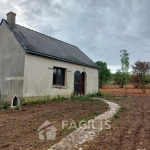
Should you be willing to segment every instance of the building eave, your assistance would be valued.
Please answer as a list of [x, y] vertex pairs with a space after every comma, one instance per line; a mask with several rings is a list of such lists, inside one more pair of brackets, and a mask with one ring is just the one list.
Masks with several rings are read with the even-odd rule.
[[50, 55], [38, 52], [33, 50], [27, 49], [25, 49], [25, 52], [28, 53], [34, 54], [46, 57], [55, 59], [63, 61], [72, 63], [85, 66], [97, 69], [99, 69], [99, 67], [98, 66], [94, 66], [87, 64], [81, 63], [67, 59], [62, 58]]

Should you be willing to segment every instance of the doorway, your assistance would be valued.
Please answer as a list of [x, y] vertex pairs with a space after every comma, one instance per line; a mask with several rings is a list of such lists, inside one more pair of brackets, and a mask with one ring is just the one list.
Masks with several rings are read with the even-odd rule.
[[74, 94], [75, 94], [79, 95], [77, 94], [84, 95], [85, 95], [85, 84], [86, 76], [85, 72], [80, 73], [80, 71], [76, 71], [74, 75]]
[[81, 95], [85, 95], [85, 73], [83, 71], [81, 74]]

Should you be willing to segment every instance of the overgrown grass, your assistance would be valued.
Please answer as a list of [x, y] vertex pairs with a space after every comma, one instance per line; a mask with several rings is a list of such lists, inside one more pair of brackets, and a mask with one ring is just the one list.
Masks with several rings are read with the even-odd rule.
[[57, 95], [59, 96], [52, 99], [54, 101], [61, 101], [68, 100], [68, 98], [62, 97], [59, 95]]
[[93, 97], [97, 97], [106, 98], [110, 98], [114, 97], [110, 94], [105, 94], [101, 92], [94, 92], [96, 93], [92, 92], [94, 93], [90, 93], [85, 96], [81, 96], [71, 95], [71, 99], [74, 100], [80, 100], [84, 101], [93, 100]]
[[[29, 98], [31, 99], [26, 99], [25, 101], [25, 98], [22, 102], [22, 106], [32, 105], [37, 104], [41, 105], [47, 103], [51, 100], [59, 102], [66, 100], [70, 99], [69, 98], [61, 97], [59, 94], [57, 97], [50, 99], [49, 95], [41, 98], [36, 99], [32, 98], [34, 99]], [[101, 92], [92, 92], [94, 93], [90, 93], [85, 96], [77, 96], [73, 94], [71, 94], [71, 100], [74, 100], [72, 101], [76, 100], [87, 101], [91, 101], [96, 103], [100, 103], [103, 104], [104, 102], [100, 100], [93, 100], [93, 97], [99, 97], [106, 98], [111, 97], [113, 96], [109, 94], [105, 94]], [[9, 109], [10, 107], [10, 103], [8, 102], [1, 102], [0, 105], [0, 109]], [[18, 110], [21, 108], [17, 107], [16, 110]]]
[[49, 95], [42, 98], [36, 99], [37, 100], [34, 99], [30, 100], [32, 99], [27, 100], [23, 100], [23, 101], [22, 105], [25, 106], [30, 105], [37, 104], [41, 105], [46, 103], [49, 102], [50, 98], [49, 96]]

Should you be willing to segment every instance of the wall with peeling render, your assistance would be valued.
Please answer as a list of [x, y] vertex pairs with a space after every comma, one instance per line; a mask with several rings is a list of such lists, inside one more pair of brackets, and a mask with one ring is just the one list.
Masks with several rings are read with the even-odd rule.
[[9, 29], [5, 23], [6, 22], [3, 22], [0, 27], [0, 86], [2, 98], [3, 100], [8, 95], [16, 95], [19, 97], [23, 97], [23, 88], [24, 72], [24, 68], [25, 52], [14, 37], [12, 32]]

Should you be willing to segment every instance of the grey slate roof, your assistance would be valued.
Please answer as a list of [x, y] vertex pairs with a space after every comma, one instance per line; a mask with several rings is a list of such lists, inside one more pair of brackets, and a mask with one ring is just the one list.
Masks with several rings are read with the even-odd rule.
[[99, 68], [94, 62], [77, 47], [64, 42], [53, 38], [51, 37], [40, 33], [24, 27], [16, 24], [15, 26], [9, 26], [9, 25], [6, 20], [4, 20], [10, 29], [13, 33], [15, 37], [20, 44], [26, 52], [53, 58], [60, 60], [61, 60], [78, 64], [95, 68]]

